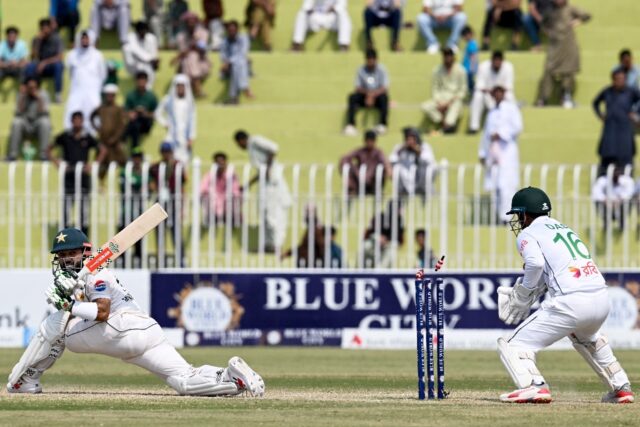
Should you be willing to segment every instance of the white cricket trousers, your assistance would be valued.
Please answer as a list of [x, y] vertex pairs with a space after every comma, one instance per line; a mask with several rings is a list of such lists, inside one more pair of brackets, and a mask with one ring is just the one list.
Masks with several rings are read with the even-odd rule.
[[[597, 292], [578, 292], [554, 297], [543, 302], [540, 309], [532, 314], [515, 330], [507, 341], [512, 348], [519, 350], [528, 350], [536, 353], [540, 350], [549, 346], [559, 340], [573, 333], [580, 342], [589, 343], [594, 343], [602, 336], [599, 332], [609, 313], [609, 298], [607, 289], [603, 289]], [[598, 356], [598, 362], [603, 366], [607, 366], [617, 360], [608, 344]], [[625, 372], [622, 370], [613, 377], [612, 381], [617, 388], [630, 381]]]
[[165, 381], [167, 377], [182, 375], [190, 371], [191, 366], [168, 342], [161, 328], [154, 319], [142, 313], [128, 312], [114, 313], [106, 322], [89, 321], [74, 317], [68, 324], [66, 336], [66, 346], [70, 351], [78, 353], [92, 353], [110, 356], [141, 367], [151, 372]]
[[341, 11], [334, 13], [324, 13], [316, 12], [309, 14], [302, 10], [297, 13], [293, 37], [293, 42], [297, 44], [303, 44], [308, 31], [316, 32], [322, 29], [325, 29], [338, 32], [338, 44], [342, 46], [348, 46], [351, 42], [351, 21], [348, 13]]

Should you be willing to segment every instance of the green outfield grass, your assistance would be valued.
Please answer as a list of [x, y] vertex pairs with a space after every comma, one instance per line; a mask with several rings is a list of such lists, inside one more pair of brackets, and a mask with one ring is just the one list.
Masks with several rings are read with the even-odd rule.
[[[201, 348], [181, 351], [194, 364], [225, 364], [229, 356], [240, 354], [265, 378], [267, 392], [264, 399], [231, 398], [178, 397], [159, 380], [140, 369], [103, 356], [79, 355], [68, 352], [43, 378], [44, 394], [33, 396], [0, 394], [0, 408], [4, 424], [19, 425], [219, 425], [238, 424], [309, 426], [324, 425], [358, 426], [379, 425], [440, 425], [445, 426], [478, 425], [496, 426], [535, 425], [563, 426], [636, 425], [640, 412], [638, 405], [607, 405], [599, 403], [603, 388], [596, 376], [575, 352], [556, 352], [540, 353], [539, 367], [551, 385], [555, 400], [552, 404], [536, 406], [511, 406], [497, 402], [498, 394], [512, 389], [511, 382], [494, 352], [478, 351], [451, 351], [446, 354], [446, 387], [451, 393], [448, 400], [439, 402], [421, 402], [416, 399], [415, 353], [411, 351], [352, 351], [323, 348]], [[633, 381], [639, 381], [640, 361], [637, 351], [620, 351], [617, 355]], [[6, 373], [20, 356], [20, 350], [1, 350], [0, 369]]]

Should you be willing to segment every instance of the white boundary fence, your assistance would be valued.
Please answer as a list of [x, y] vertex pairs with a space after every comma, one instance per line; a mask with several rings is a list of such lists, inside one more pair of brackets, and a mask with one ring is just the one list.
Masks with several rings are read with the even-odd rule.
[[[435, 257], [446, 252], [449, 270], [518, 269], [522, 263], [515, 249], [515, 236], [497, 218], [497, 194], [484, 192], [484, 168], [478, 164], [449, 165], [445, 159], [424, 172], [424, 187], [410, 179], [420, 174], [414, 166], [409, 172], [394, 168], [389, 178], [381, 165], [376, 170], [374, 188], [367, 192], [362, 178], [355, 192], [349, 193], [349, 166], [339, 169], [333, 165], [284, 165], [282, 174], [291, 192], [291, 203], [275, 224], [286, 232], [285, 243], [280, 247], [269, 247], [267, 218], [273, 207], [273, 191], [268, 170], [255, 171], [248, 165], [230, 165], [227, 170], [223, 214], [216, 216], [212, 207], [217, 201], [201, 197], [200, 182], [205, 173], [218, 174], [216, 166], [202, 165], [198, 158], [187, 168], [188, 176], [184, 189], [180, 184], [181, 166], [175, 171], [175, 192], [169, 189], [166, 166], [160, 165], [157, 172], [161, 185], [156, 189], [149, 177], [150, 164], [145, 162], [137, 172], [131, 162], [121, 169], [111, 163], [102, 182], [96, 163], [89, 166], [84, 190], [82, 184], [84, 165], [78, 164], [71, 170], [46, 163], [14, 162], [0, 165], [0, 268], [24, 268], [47, 267], [50, 261], [49, 249], [55, 232], [65, 225], [65, 206], [69, 207], [68, 216], [70, 225], [86, 228], [93, 244], [101, 244], [155, 201], [162, 200], [171, 218], [142, 241], [136, 251], [129, 250], [120, 262], [124, 267], [159, 268], [291, 268], [415, 268], [420, 262], [429, 264], [429, 249], [420, 261], [414, 234], [417, 229], [427, 230], [426, 246], [433, 249]], [[521, 168], [521, 184], [538, 186], [546, 190], [552, 199], [554, 216], [574, 229], [590, 247], [598, 266], [605, 268], [640, 268], [640, 231], [638, 219], [638, 195], [618, 206], [611, 197], [599, 210], [591, 199], [591, 188], [597, 177], [597, 167], [593, 165], [524, 164]], [[232, 194], [232, 175], [245, 189], [256, 172], [259, 180], [254, 187], [237, 195]], [[613, 195], [613, 168], [608, 168], [607, 194]], [[66, 178], [74, 187], [65, 191], [66, 171], [76, 179]], [[622, 227], [614, 220], [621, 215], [625, 217]], [[367, 175], [363, 166], [356, 174], [361, 178]], [[338, 232], [332, 246], [332, 227]], [[341, 246], [341, 256], [334, 248]], [[307, 227], [317, 232], [306, 233]]]

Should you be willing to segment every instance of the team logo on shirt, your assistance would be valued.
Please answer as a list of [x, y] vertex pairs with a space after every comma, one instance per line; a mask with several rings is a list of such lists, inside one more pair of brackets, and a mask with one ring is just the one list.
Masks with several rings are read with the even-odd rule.
[[102, 292], [106, 290], [107, 285], [106, 284], [103, 280], [97, 280], [94, 286], [96, 291], [98, 292]]

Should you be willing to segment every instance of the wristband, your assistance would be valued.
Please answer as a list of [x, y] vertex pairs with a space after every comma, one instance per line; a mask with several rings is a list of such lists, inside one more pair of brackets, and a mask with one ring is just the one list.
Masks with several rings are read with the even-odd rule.
[[97, 303], [93, 302], [75, 302], [72, 307], [71, 312], [72, 315], [88, 320], [96, 320], [98, 312], [98, 308]]

